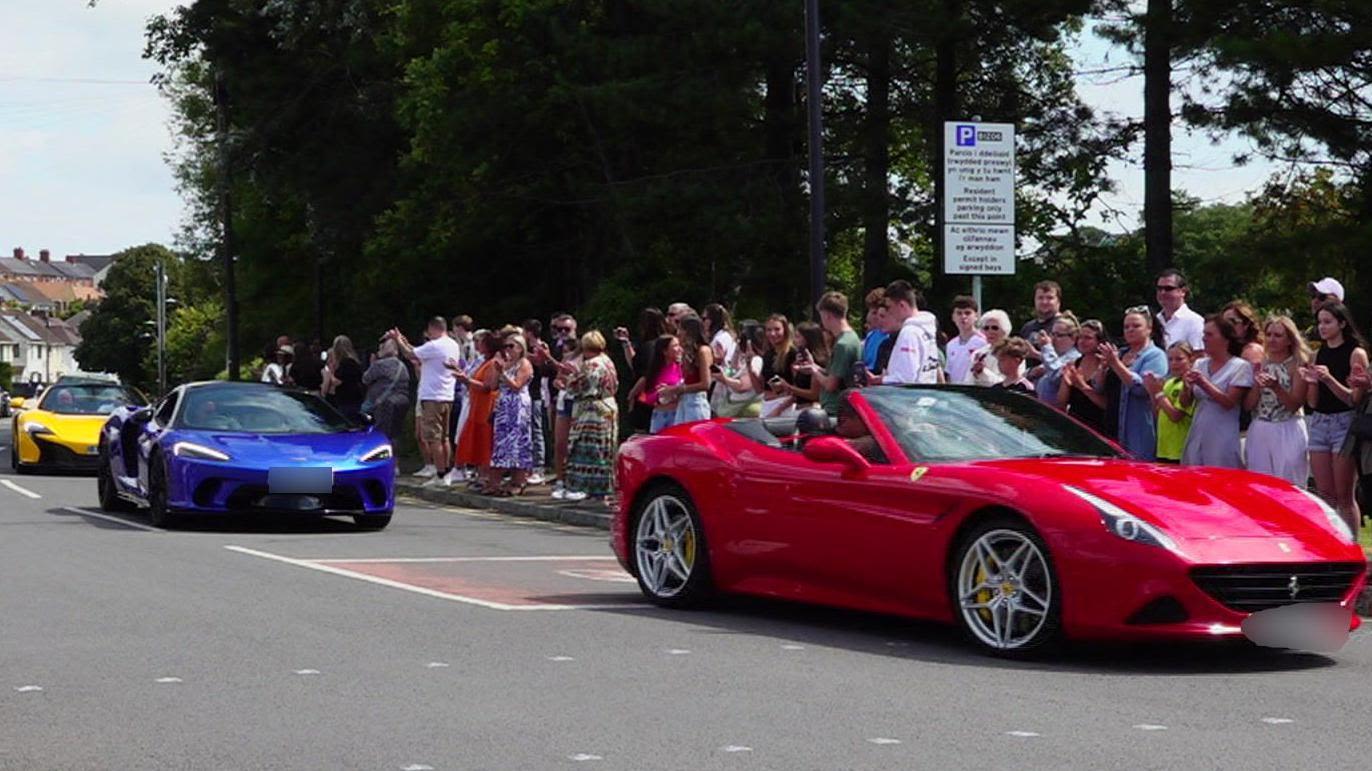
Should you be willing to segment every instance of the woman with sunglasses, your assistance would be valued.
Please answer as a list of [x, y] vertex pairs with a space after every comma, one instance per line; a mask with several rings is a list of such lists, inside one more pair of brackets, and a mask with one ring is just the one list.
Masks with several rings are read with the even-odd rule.
[[987, 344], [972, 354], [971, 365], [961, 383], [989, 387], [1005, 380], [1004, 374], [1000, 372], [993, 350], [1008, 337], [1011, 327], [1011, 323], [1007, 313], [999, 309], [991, 309], [983, 314], [977, 324], [978, 329], [986, 340]]
[[1114, 343], [1104, 342], [1100, 346], [1104, 364], [1120, 383], [1117, 436], [1119, 443], [1137, 458], [1151, 461], [1156, 459], [1157, 438], [1155, 416], [1151, 397], [1144, 384], [1144, 376], [1150, 372], [1159, 377], [1167, 373], [1168, 367], [1165, 353], [1152, 342], [1153, 318], [1148, 306], [1136, 306], [1126, 310], [1123, 321], [1125, 349], [1121, 351]]
[[495, 406], [493, 427], [494, 441], [491, 463], [497, 474], [506, 469], [511, 475], [510, 488], [487, 489], [488, 494], [503, 497], [522, 494], [534, 465], [532, 431], [532, 401], [528, 388], [534, 372], [526, 353], [525, 338], [518, 334], [513, 334], [505, 338], [497, 362], [497, 376], [499, 392]]
[[1058, 316], [1051, 326], [1050, 343], [1042, 348], [1040, 358], [1043, 363], [1033, 368], [1028, 377], [1034, 384], [1035, 393], [1041, 401], [1052, 403], [1057, 402], [1066, 367], [1080, 359], [1082, 355], [1077, 346], [1080, 328], [1076, 317], [1069, 311]]

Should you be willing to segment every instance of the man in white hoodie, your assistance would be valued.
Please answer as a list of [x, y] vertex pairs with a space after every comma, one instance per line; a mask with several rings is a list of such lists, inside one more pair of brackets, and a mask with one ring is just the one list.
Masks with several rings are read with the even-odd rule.
[[888, 285], [885, 292], [887, 330], [897, 335], [886, 370], [879, 378], [874, 378], [869, 382], [889, 384], [934, 384], [938, 382], [941, 368], [936, 336], [937, 321], [933, 314], [918, 309], [915, 291], [909, 283], [903, 280], [897, 280]]

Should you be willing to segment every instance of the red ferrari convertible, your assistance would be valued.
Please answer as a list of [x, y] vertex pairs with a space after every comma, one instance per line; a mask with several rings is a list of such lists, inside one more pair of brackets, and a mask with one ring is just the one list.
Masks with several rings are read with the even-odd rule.
[[1304, 603], [1321, 604], [1357, 628], [1352, 604], [1365, 583], [1367, 562], [1345, 523], [1318, 497], [1278, 479], [1248, 472], [1139, 462], [1073, 419], [1029, 397], [994, 389], [952, 386], [883, 386], [849, 392], [834, 425], [817, 409], [792, 418], [719, 420], [689, 424], [624, 442], [616, 465], [621, 498], [611, 537], [616, 555], [650, 600], [667, 607], [686, 607], [719, 590], [955, 622], [979, 645], [993, 652], [1018, 655], [1062, 639], [1155, 639], [1241, 637], [1243, 621], [1257, 611]]

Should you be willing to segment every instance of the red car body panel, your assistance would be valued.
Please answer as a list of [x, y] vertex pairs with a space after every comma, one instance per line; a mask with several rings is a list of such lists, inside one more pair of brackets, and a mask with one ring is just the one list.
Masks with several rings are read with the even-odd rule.
[[[770, 447], [726, 427], [727, 420], [699, 422], [629, 439], [620, 450], [617, 470], [621, 504], [612, 524], [612, 545], [620, 563], [632, 572], [630, 520], [640, 496], [658, 481], [670, 481], [685, 489], [700, 514], [714, 584], [719, 590], [953, 622], [949, 593], [949, 564], [961, 527], [988, 510], [1009, 511], [1029, 521], [1047, 543], [1060, 588], [1063, 630], [1071, 638], [1149, 639], [1236, 635], [1248, 613], [1227, 608], [1197, 585], [1189, 573], [1196, 566], [1259, 564], [1360, 563], [1363, 570], [1341, 601], [1349, 609], [1367, 581], [1362, 548], [1338, 538], [1315, 503], [1285, 482], [1250, 472], [1211, 468], [1189, 468], [1119, 459], [1031, 459], [919, 464], [910, 462], [859, 391], [847, 396], [891, 462], [856, 471], [840, 464], [814, 462], [795, 449]], [[1178, 552], [1124, 539], [1107, 530], [1094, 506], [1065, 489], [1068, 484], [1107, 501], [1162, 529], [1176, 541]], [[1128, 623], [1142, 607], [1163, 596], [1175, 599], [1187, 611], [1184, 623]]]

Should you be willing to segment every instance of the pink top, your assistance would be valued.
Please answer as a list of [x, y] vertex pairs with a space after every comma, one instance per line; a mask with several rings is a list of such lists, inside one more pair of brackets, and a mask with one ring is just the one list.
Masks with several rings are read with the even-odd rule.
[[657, 387], [664, 385], [673, 386], [683, 383], [683, 371], [680, 362], [668, 362], [663, 368], [654, 382], [649, 383], [639, 397], [639, 401], [656, 407], [658, 403]]

